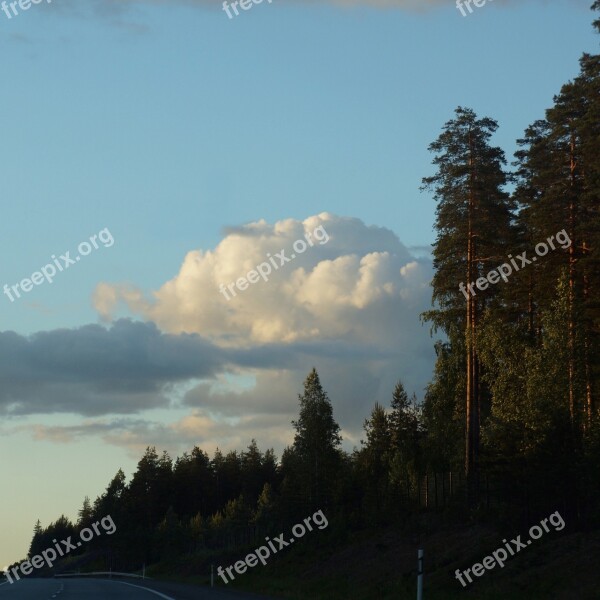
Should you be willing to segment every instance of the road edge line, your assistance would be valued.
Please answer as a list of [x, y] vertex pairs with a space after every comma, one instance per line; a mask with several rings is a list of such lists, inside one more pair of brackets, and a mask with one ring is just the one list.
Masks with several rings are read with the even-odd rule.
[[113, 583], [118, 583], [132, 587], [133, 587], [147, 591], [156, 595], [164, 599], [165, 600], [176, 600], [175, 598], [165, 595], [157, 591], [150, 588], [146, 588], [138, 585], [134, 585], [129, 583], [124, 582], [115, 580], [112, 580]]

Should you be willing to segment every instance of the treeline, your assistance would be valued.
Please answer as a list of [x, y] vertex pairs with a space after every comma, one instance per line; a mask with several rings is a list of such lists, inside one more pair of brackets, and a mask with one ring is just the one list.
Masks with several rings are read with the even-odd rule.
[[313, 369], [305, 381], [298, 419], [294, 422], [295, 436], [293, 445], [285, 450], [279, 462], [272, 450], [260, 451], [254, 439], [245, 451], [216, 452], [212, 458], [198, 447], [173, 461], [165, 451], [160, 457], [152, 446], [147, 449], [129, 483], [120, 469], [102, 495], [92, 502], [86, 497], [75, 524], [63, 516], [46, 528], [36, 523], [29, 556], [37, 554], [68, 536], [78, 540], [79, 531], [106, 516], [111, 516], [117, 528], [115, 534], [96, 536], [71, 555], [71, 566], [80, 567], [76, 557], [85, 555], [85, 564], [105, 569], [139, 569], [141, 565], [209, 551], [226, 550], [251, 544], [269, 534], [278, 534], [319, 508], [345, 527], [357, 528], [366, 525], [391, 522], [401, 513], [393, 510], [393, 498], [402, 496], [406, 486], [415, 487], [422, 463], [423, 429], [421, 411], [415, 400], [411, 402], [400, 383], [395, 387], [389, 412], [377, 405], [365, 426], [367, 440], [360, 449], [349, 455], [341, 450], [340, 428], [334, 418], [331, 402], [321, 385], [317, 371]]
[[[598, 527], [600, 515], [600, 413], [599, 409], [600, 339], [600, 55], [583, 54], [579, 75], [561, 89], [545, 116], [526, 129], [510, 171], [503, 151], [490, 142], [498, 123], [461, 106], [430, 147], [436, 172], [422, 181], [433, 192], [437, 203], [432, 309], [422, 319], [444, 335], [435, 345], [437, 357], [434, 376], [420, 405], [398, 383], [387, 408], [376, 405], [365, 422], [365, 441], [350, 454], [341, 450], [340, 429], [315, 369], [305, 381], [293, 443], [278, 461], [272, 450], [261, 452], [254, 441], [245, 451], [209, 456], [199, 448], [174, 460], [148, 448], [129, 484], [120, 470], [101, 497], [85, 502], [76, 525], [63, 518], [45, 529], [37, 525], [30, 554], [50, 546], [52, 539], [74, 534], [88, 523], [110, 514], [118, 526], [115, 535], [95, 537], [85, 549], [113, 568], [134, 568], [176, 556], [241, 546], [270, 533], [277, 533], [316, 510], [324, 510], [333, 532], [405, 521], [415, 509], [436, 507], [439, 495], [430, 503], [431, 479], [443, 488], [441, 508], [461, 506], [463, 514], [525, 520], [526, 525], [558, 509], [570, 527]], [[592, 8], [600, 12], [600, 0]]]

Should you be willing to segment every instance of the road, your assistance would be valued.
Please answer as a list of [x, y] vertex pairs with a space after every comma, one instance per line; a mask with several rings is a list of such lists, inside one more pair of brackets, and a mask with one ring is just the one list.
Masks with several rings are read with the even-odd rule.
[[225, 590], [166, 583], [162, 582], [109, 580], [105, 579], [87, 579], [28, 579], [9, 584], [0, 585], [0, 600], [154, 600], [230, 600], [268, 600], [266, 597]]

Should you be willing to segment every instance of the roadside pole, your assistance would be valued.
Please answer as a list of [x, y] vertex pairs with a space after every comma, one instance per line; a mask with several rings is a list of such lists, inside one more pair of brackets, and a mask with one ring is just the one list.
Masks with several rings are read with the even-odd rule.
[[423, 549], [418, 549], [418, 569], [417, 574], [418, 572], [417, 591], [417, 600], [423, 600]]

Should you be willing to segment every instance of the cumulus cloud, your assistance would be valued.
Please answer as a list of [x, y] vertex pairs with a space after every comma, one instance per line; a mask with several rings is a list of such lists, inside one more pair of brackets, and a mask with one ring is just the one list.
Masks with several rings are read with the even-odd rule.
[[[292, 439], [291, 420], [297, 415], [299, 394], [306, 374], [316, 365], [349, 447], [360, 440], [362, 422], [376, 401], [388, 405], [395, 382], [402, 378], [408, 390], [420, 395], [431, 374], [434, 356], [429, 330], [420, 323], [419, 314], [430, 306], [432, 269], [430, 257], [416, 258], [389, 229], [367, 225], [360, 220], [323, 213], [302, 220], [286, 219], [273, 223], [262, 221], [227, 228], [216, 248], [192, 250], [185, 255], [176, 274], [156, 290], [143, 290], [133, 282], [99, 284], [94, 293], [94, 304], [106, 325], [90, 325], [76, 329], [42, 332], [26, 338], [10, 331], [0, 334], [0, 414], [15, 415], [68, 412], [98, 419], [64, 427], [39, 425], [32, 430], [37, 440], [72, 441], [84, 435], [98, 435], [107, 441], [136, 451], [152, 443], [170, 450], [203, 442], [207, 447], [243, 447], [253, 436], [279, 450]], [[218, 286], [232, 282], [282, 250], [291, 258], [295, 242], [318, 230], [324, 232], [310, 247], [273, 272], [268, 281], [261, 280], [227, 301]], [[169, 421], [152, 422], [141, 412], [157, 408], [175, 408], [179, 412]], [[124, 309], [143, 322], [120, 318]], [[139, 419], [110, 416], [140, 414]]]
[[[94, 295], [95, 306], [107, 322], [114, 318], [122, 307], [158, 325], [161, 330], [173, 334], [199, 334], [225, 352], [242, 373], [251, 374], [254, 383], [241, 391], [204, 381], [184, 394], [182, 404], [223, 419], [246, 414], [279, 414], [282, 429], [289, 430], [289, 422], [297, 410], [297, 396], [306, 373], [316, 364], [333, 401], [336, 415], [351, 440], [358, 439], [361, 423], [375, 401], [387, 404], [395, 382], [402, 377], [408, 389], [421, 395], [433, 365], [433, 351], [427, 328], [420, 323], [419, 314], [430, 306], [431, 258], [415, 258], [392, 231], [382, 227], [368, 226], [359, 219], [338, 216], [325, 212], [303, 220], [285, 219], [272, 224], [262, 221], [224, 228], [224, 239], [213, 249], [188, 251], [176, 275], [149, 294], [131, 284], [99, 284]], [[220, 284], [228, 285], [283, 249], [289, 258], [296, 242], [319, 228], [326, 232], [323, 243], [317, 243], [273, 273], [268, 281], [261, 280], [228, 300], [219, 291]]]
[[[322, 213], [303, 220], [286, 219], [270, 225], [262, 220], [242, 227], [227, 229], [225, 237], [214, 250], [193, 250], [186, 255], [177, 275], [147, 298], [142, 291], [129, 284], [99, 284], [94, 295], [95, 307], [105, 319], [110, 320], [121, 302], [134, 312], [155, 323], [164, 331], [175, 333], [198, 333], [223, 345], [243, 345], [310, 340], [374, 341], [379, 347], [400, 341], [407, 330], [414, 328], [415, 314], [429, 299], [430, 261], [415, 259], [392, 231], [381, 227], [368, 226], [358, 219]], [[318, 242], [272, 273], [268, 281], [261, 280], [228, 300], [219, 291], [220, 284], [230, 284], [282, 250], [290, 257], [294, 243], [322, 227], [330, 237], [326, 243]], [[390, 322], [378, 317], [389, 313]]]

